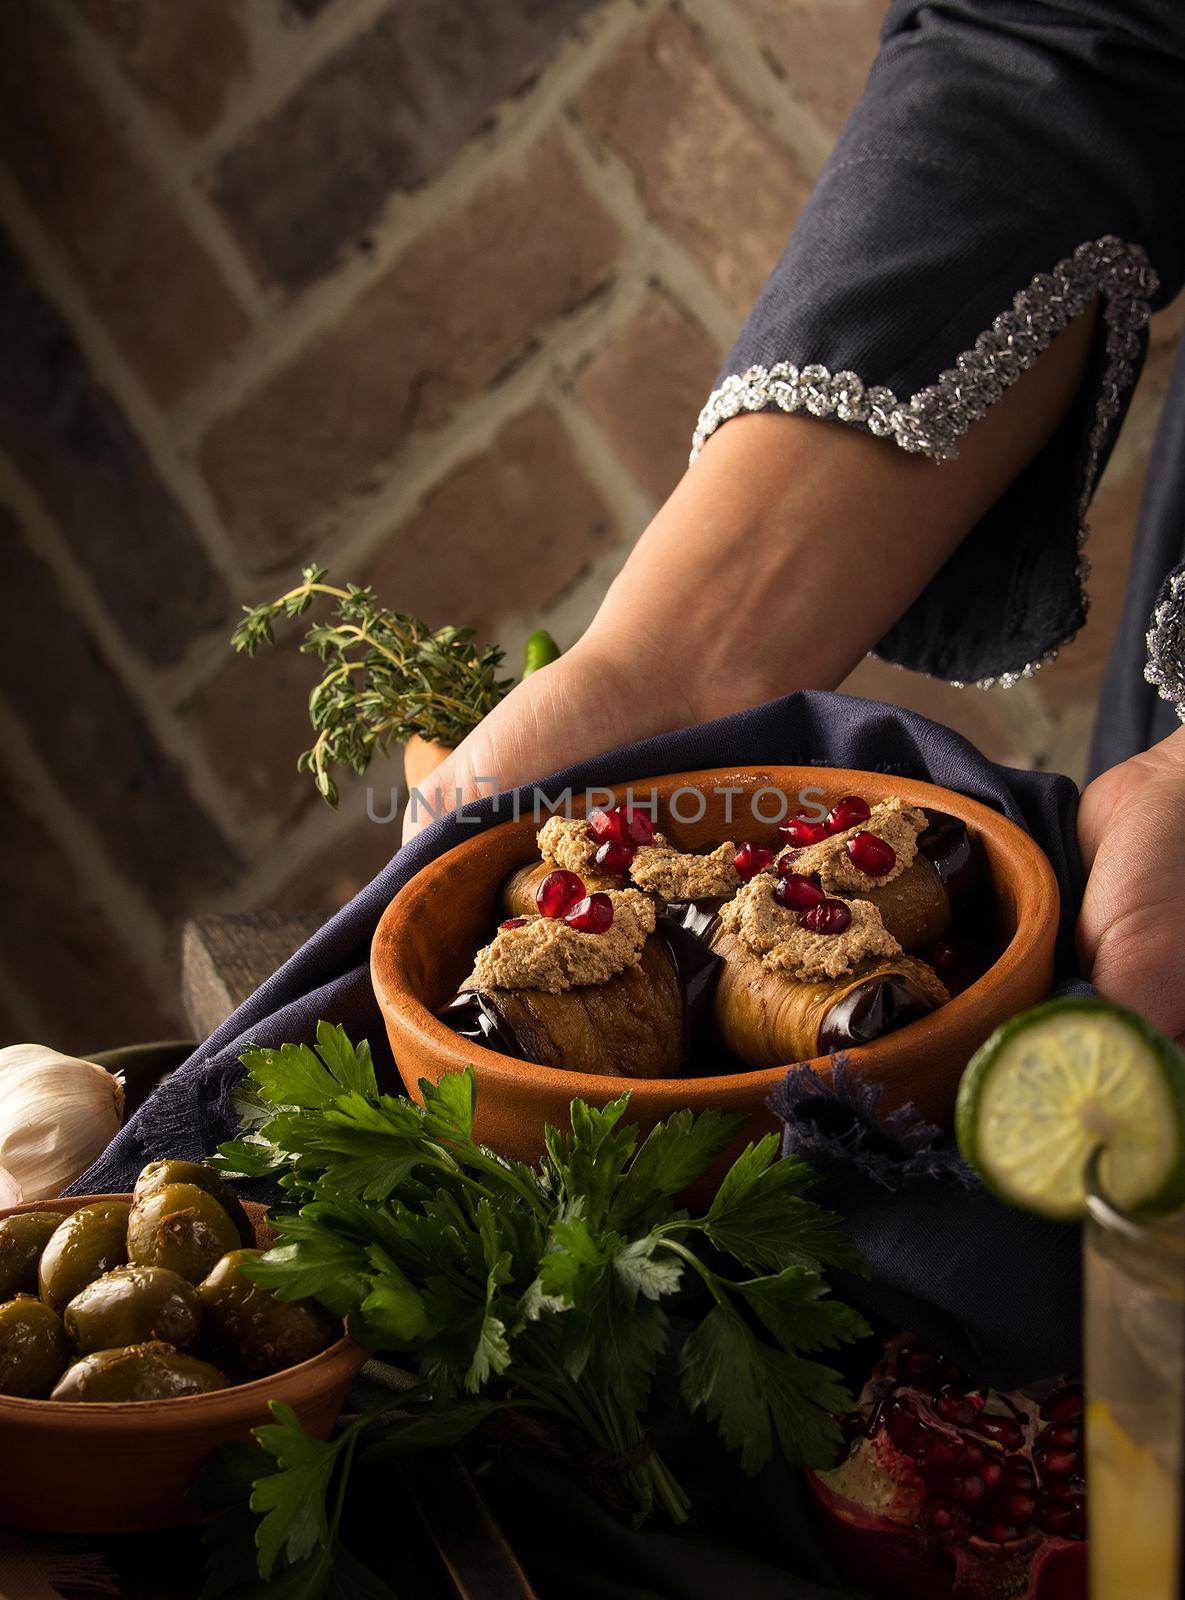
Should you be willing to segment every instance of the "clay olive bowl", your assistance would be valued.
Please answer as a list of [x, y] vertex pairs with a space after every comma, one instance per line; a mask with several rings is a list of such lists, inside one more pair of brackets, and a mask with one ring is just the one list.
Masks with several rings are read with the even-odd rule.
[[[478, 833], [422, 869], [393, 899], [380, 919], [372, 944], [371, 976], [396, 1062], [409, 1093], [418, 1098], [418, 1084], [473, 1064], [478, 1081], [477, 1137], [504, 1156], [533, 1162], [542, 1154], [544, 1125], [568, 1126], [568, 1105], [577, 1096], [599, 1106], [629, 1091], [629, 1117], [646, 1129], [679, 1108], [743, 1111], [749, 1118], [746, 1137], [758, 1137], [777, 1126], [765, 1103], [786, 1072], [784, 1065], [703, 1078], [645, 1079], [585, 1075], [518, 1060], [459, 1037], [434, 1016], [468, 974], [475, 950], [492, 936], [499, 885], [512, 870], [536, 858], [536, 820], [527, 816]], [[883, 1088], [885, 1110], [909, 1102], [930, 1121], [949, 1122], [961, 1073], [972, 1053], [1000, 1022], [1044, 997], [1050, 986], [1059, 910], [1058, 884], [1046, 856], [1025, 832], [989, 807], [940, 786], [883, 774], [828, 768], [780, 766], [759, 769], [712, 769], [642, 781], [633, 786], [639, 804], [656, 797], [655, 823], [678, 847], [694, 850], [742, 837], [780, 845], [775, 822], [754, 821], [753, 809], [772, 817], [780, 796], [789, 797], [789, 815], [798, 812], [802, 790], [826, 807], [848, 792], [874, 802], [893, 796], [958, 816], [981, 844], [994, 893], [1001, 955], [975, 983], [936, 1012], [850, 1053], [851, 1065]], [[809, 1063], [825, 1078], [832, 1069], [828, 1057]]]
[[[272, 1420], [267, 1404], [275, 1399], [290, 1404], [308, 1433], [325, 1439], [337, 1420], [351, 1379], [369, 1357], [354, 1341], [345, 1336], [316, 1357], [281, 1372], [205, 1395], [131, 1403], [68, 1403], [0, 1397], [0, 1522], [18, 1529], [78, 1533], [117, 1533], [158, 1529], [201, 1520], [203, 1512], [187, 1491], [224, 1442], [248, 1439], [252, 1428]], [[54, 1210], [68, 1213], [94, 1201], [132, 1199], [130, 1195], [103, 1194], [26, 1203], [0, 1211], [0, 1219], [20, 1212]], [[244, 1201], [260, 1246], [270, 1243], [265, 1206]]]

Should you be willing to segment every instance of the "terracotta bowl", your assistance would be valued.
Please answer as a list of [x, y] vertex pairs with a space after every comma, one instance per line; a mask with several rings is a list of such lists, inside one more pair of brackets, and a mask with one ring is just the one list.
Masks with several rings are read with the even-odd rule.
[[[68, 1403], [0, 1397], [0, 1522], [21, 1529], [58, 1532], [111, 1533], [157, 1529], [201, 1520], [202, 1511], [186, 1492], [223, 1442], [247, 1439], [252, 1428], [271, 1420], [267, 1404], [275, 1399], [289, 1403], [309, 1433], [324, 1439], [337, 1421], [350, 1381], [368, 1357], [351, 1339], [344, 1337], [315, 1358], [278, 1373], [206, 1395], [135, 1403]], [[130, 1199], [130, 1195], [105, 1194], [28, 1203], [0, 1211], [0, 1218], [21, 1212], [55, 1210], [67, 1213], [94, 1201]], [[245, 1201], [260, 1246], [270, 1242], [265, 1206]]]
[[[630, 1091], [630, 1117], [645, 1129], [681, 1107], [744, 1111], [749, 1119], [746, 1137], [758, 1136], [777, 1126], [765, 1103], [786, 1070], [782, 1066], [709, 1077], [641, 1080], [585, 1075], [515, 1059], [460, 1038], [433, 1015], [469, 973], [475, 949], [491, 937], [499, 886], [510, 871], [536, 858], [534, 820], [528, 817], [478, 833], [427, 866], [397, 894], [380, 919], [372, 944], [371, 975], [395, 1059], [409, 1093], [418, 1098], [418, 1079], [437, 1079], [472, 1062], [479, 1082], [477, 1136], [504, 1156], [534, 1161], [542, 1153], [544, 1125], [568, 1126], [568, 1103], [575, 1096], [599, 1105]], [[742, 836], [780, 844], [775, 824], [754, 825], [749, 805], [759, 789], [770, 792], [755, 803], [769, 816], [777, 809], [773, 790], [790, 798], [790, 814], [799, 809], [799, 792], [808, 788], [828, 805], [849, 792], [875, 802], [892, 795], [960, 817], [982, 845], [995, 895], [1002, 954], [983, 976], [940, 1010], [852, 1053], [851, 1061], [883, 1088], [886, 1109], [910, 1101], [927, 1119], [948, 1122], [961, 1073], [971, 1053], [1003, 1019], [1043, 998], [1050, 986], [1060, 900], [1056, 880], [1046, 856], [1025, 832], [990, 808], [943, 787], [883, 774], [826, 768], [780, 766], [763, 769], [717, 769], [672, 775], [635, 784], [638, 801], [656, 793], [658, 827], [680, 847], [693, 850]], [[707, 806], [699, 820], [683, 823], [671, 811], [672, 794], [681, 816], [699, 809], [685, 791], [700, 790]], [[827, 1058], [810, 1063], [823, 1076], [831, 1070]], [[732, 822], [727, 820], [725, 788], [732, 789]]]

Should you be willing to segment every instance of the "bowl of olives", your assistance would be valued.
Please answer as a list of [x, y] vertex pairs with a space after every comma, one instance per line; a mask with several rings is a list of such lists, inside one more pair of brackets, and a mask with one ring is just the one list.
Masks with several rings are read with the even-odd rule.
[[246, 1278], [238, 1269], [271, 1242], [264, 1206], [240, 1200], [216, 1171], [199, 1163], [166, 1160], [145, 1167], [132, 1194], [107, 1194], [33, 1202], [0, 1211], [0, 1461], [19, 1464], [19, 1471], [0, 1473], [0, 1523], [32, 1530], [93, 1533], [147, 1530], [198, 1520], [202, 1511], [186, 1492], [223, 1442], [248, 1438], [252, 1428], [270, 1420], [269, 1402], [290, 1404], [308, 1432], [325, 1438], [338, 1418], [348, 1385], [367, 1355], [316, 1301], [282, 1301]]

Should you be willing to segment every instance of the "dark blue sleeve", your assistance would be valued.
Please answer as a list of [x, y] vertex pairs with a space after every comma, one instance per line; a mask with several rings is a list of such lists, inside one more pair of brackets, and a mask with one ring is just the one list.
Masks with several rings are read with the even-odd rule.
[[1148, 311], [1175, 295], [1185, 275], [1185, 5], [1182, 0], [949, 0], [949, 4], [897, 0], [890, 8], [871, 78], [699, 421], [696, 451], [719, 424], [743, 411], [777, 409], [839, 420], [940, 460], [957, 453], [960, 438], [1074, 316], [1099, 297], [1103, 314], [1088, 378], [1055, 436], [994, 506], [877, 649], [885, 658], [961, 683], [1025, 676], [1072, 637], [1086, 618], [1086, 513], [1143, 360]]

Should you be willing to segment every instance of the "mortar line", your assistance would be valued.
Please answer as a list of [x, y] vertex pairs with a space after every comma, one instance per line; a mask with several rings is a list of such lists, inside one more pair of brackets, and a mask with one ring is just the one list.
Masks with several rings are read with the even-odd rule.
[[207, 254], [242, 310], [254, 321], [265, 313], [267, 301], [247, 261], [215, 208], [179, 169], [183, 147], [180, 131], [166, 118], [153, 111], [122, 72], [105, 43], [77, 10], [61, 0], [43, 0], [73, 47], [82, 76], [117, 125], [135, 155], [156, 180], [193, 237], [194, 251]]

